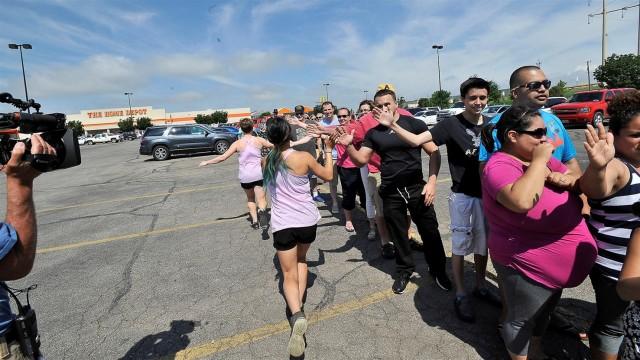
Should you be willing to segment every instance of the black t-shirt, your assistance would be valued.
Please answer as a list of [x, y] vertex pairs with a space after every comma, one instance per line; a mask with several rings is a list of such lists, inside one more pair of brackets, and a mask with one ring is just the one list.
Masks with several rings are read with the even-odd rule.
[[[424, 184], [422, 169], [421, 152], [422, 147], [413, 147], [401, 139], [390, 129], [382, 125], [379, 125], [367, 131], [361, 147], [367, 147], [373, 150], [381, 156], [381, 164], [380, 168], [381, 176], [381, 180], [380, 191], [383, 193], [388, 190], [398, 187], [402, 187], [417, 184]], [[411, 133], [418, 134], [428, 130], [428, 128], [425, 123], [408, 116], [400, 115], [398, 125]]]
[[452, 184], [451, 191], [459, 193], [463, 193], [470, 196], [480, 198], [482, 194], [480, 180], [478, 155], [481, 138], [481, 132], [483, 125], [488, 122], [488, 118], [483, 117], [483, 124], [475, 125], [466, 120], [462, 114], [450, 117], [438, 123], [430, 130], [434, 143], [439, 146], [446, 145], [447, 150], [449, 167], [452, 180]]
[[[312, 137], [312, 139], [305, 143], [294, 146], [294, 150], [299, 151], [305, 151], [312, 155], [314, 158], [317, 156], [316, 151], [316, 139]], [[307, 130], [301, 126], [295, 125], [290, 124], [291, 130], [292, 128], [291, 139], [294, 141], [301, 139], [307, 135]], [[309, 120], [304, 123], [309, 124], [314, 124], [315, 122]]]

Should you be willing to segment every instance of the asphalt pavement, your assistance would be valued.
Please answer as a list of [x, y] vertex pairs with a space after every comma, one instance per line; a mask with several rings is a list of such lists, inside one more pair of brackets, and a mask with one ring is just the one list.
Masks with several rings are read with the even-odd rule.
[[[237, 157], [220, 164], [198, 169], [197, 164], [211, 155], [172, 158], [160, 163], [138, 153], [139, 141], [82, 147], [82, 165], [41, 175], [34, 183], [39, 235], [37, 260], [30, 276], [9, 285], [17, 288], [38, 284], [29, 296], [37, 314], [45, 357], [55, 359], [286, 359], [289, 328], [285, 318], [285, 302], [280, 292], [282, 280], [269, 233], [249, 228], [245, 197], [237, 179]], [[406, 294], [396, 295], [390, 291], [395, 262], [381, 258], [379, 241], [367, 241], [368, 226], [363, 212], [356, 212], [356, 233], [346, 233], [342, 219], [331, 214], [328, 207], [320, 203], [321, 217], [317, 239], [308, 254], [310, 272], [306, 312], [311, 321], [305, 359], [503, 359], [507, 356], [496, 329], [499, 309], [476, 301], [477, 320], [474, 325], [459, 321], [453, 311], [454, 293], [441, 291], [427, 274], [423, 254], [414, 252], [418, 267]], [[578, 288], [565, 290], [559, 311], [583, 329], [594, 316], [593, 294], [588, 280]], [[586, 359], [587, 344], [568, 334], [551, 329], [545, 338], [545, 351], [559, 359]], [[445, 148], [435, 207], [447, 253], [450, 257], [447, 198], [450, 184]], [[585, 160], [581, 130], [570, 130], [581, 160]], [[473, 287], [472, 258], [467, 257], [467, 286]], [[495, 291], [495, 271], [489, 266], [489, 278]], [[6, 198], [3, 176], [0, 197]]]

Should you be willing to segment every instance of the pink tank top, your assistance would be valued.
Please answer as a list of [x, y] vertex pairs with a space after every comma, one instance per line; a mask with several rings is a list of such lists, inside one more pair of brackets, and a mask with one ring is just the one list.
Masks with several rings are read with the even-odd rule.
[[[292, 173], [288, 170], [278, 171], [274, 182], [269, 185], [268, 189], [271, 199], [271, 228], [273, 232], [289, 228], [295, 228], [312, 226], [317, 224], [321, 217], [316, 205], [310, 193], [310, 188], [309, 179], [307, 175], [300, 176]], [[282, 154], [283, 162], [295, 150], [289, 149]]]
[[245, 141], [245, 146], [244, 150], [240, 151], [238, 160], [239, 162], [239, 179], [241, 183], [249, 183], [261, 180], [263, 179], [261, 163], [261, 149], [255, 145], [255, 142], [253, 138], [250, 139], [246, 138], [238, 141]]

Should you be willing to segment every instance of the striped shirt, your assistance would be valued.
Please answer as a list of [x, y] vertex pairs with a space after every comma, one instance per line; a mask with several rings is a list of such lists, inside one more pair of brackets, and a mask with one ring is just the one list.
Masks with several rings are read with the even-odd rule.
[[634, 167], [621, 160], [628, 168], [630, 172], [630, 178], [628, 183], [614, 194], [602, 199], [588, 199], [591, 207], [591, 216], [588, 222], [589, 229], [596, 240], [598, 248], [598, 255], [595, 266], [606, 276], [617, 281], [626, 256], [628, 244], [633, 230], [640, 226], [640, 217], [634, 214], [632, 208], [635, 203], [640, 202], [640, 176]]

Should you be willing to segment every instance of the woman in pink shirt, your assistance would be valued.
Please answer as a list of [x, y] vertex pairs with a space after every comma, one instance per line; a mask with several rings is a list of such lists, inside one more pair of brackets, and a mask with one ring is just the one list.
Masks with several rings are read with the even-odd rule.
[[519, 107], [512, 107], [504, 113], [497, 124], [487, 126], [483, 131], [483, 141], [488, 150], [494, 148], [494, 140], [491, 134], [494, 128], [503, 147], [490, 158], [483, 171], [482, 182], [484, 211], [489, 224], [488, 248], [497, 274], [504, 299], [505, 317], [499, 326], [502, 337], [512, 359], [527, 359], [528, 353], [539, 355], [542, 351], [541, 338], [549, 321], [549, 317], [561, 296], [562, 289], [579, 285], [586, 278], [597, 256], [597, 248], [581, 214], [582, 205], [577, 192], [577, 179], [568, 175], [567, 167], [551, 156], [554, 148], [547, 138], [545, 124], [537, 111]]

